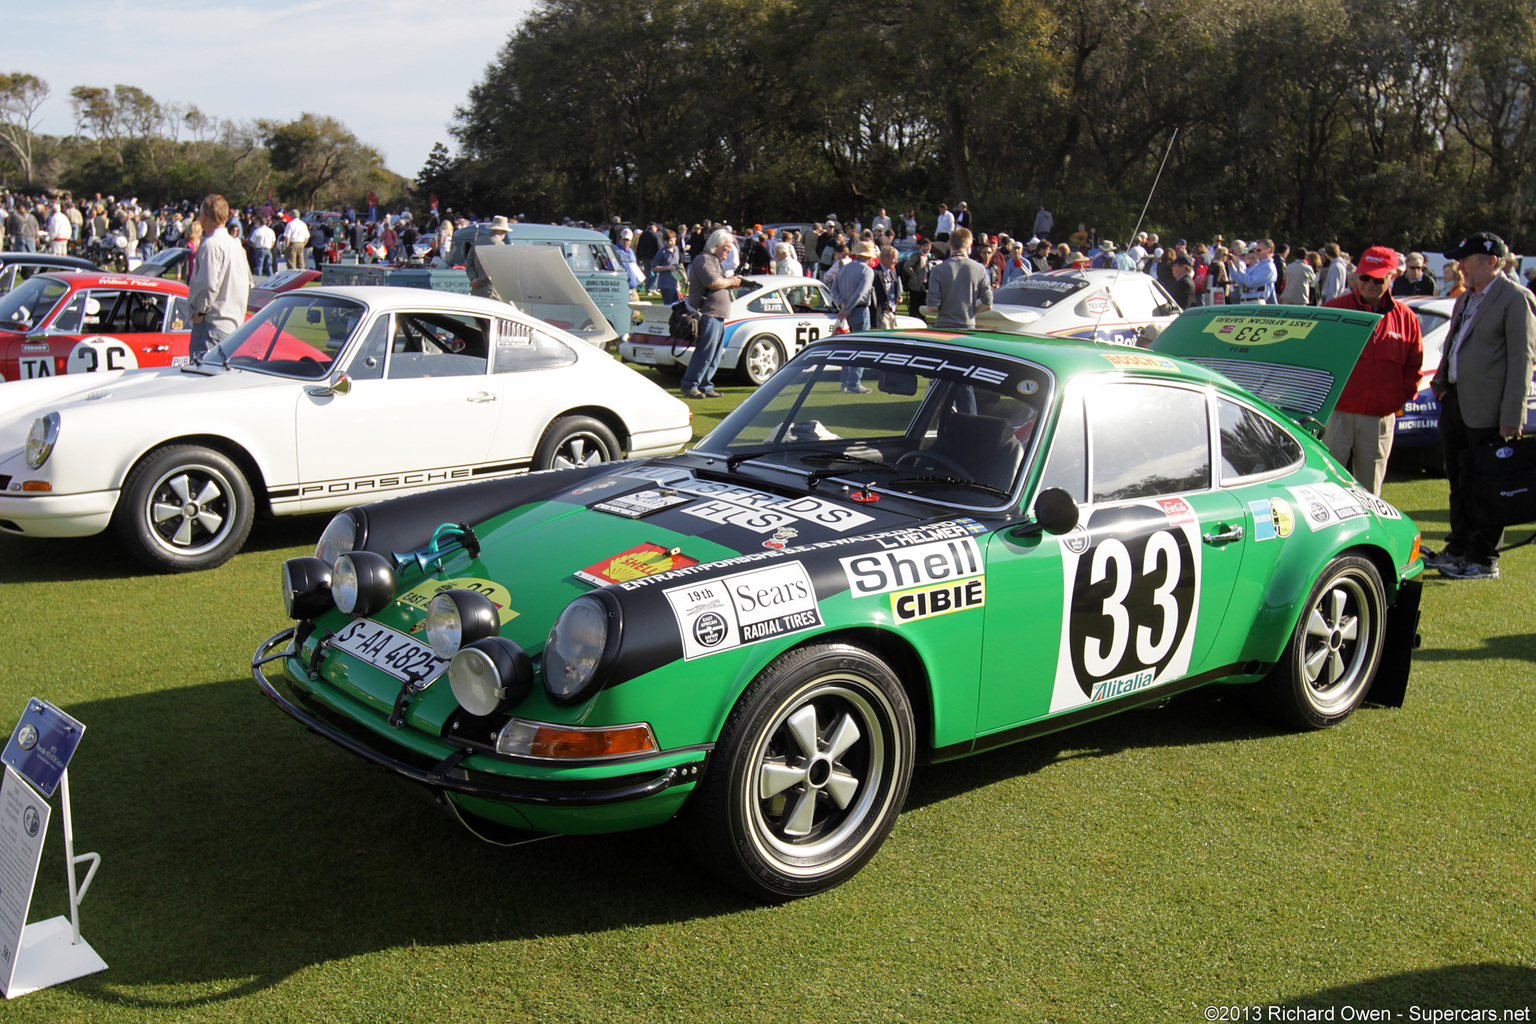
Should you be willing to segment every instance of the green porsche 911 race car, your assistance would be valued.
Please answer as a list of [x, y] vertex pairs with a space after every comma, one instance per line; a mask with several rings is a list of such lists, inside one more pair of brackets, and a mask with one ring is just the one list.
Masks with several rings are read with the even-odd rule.
[[1315, 438], [1377, 318], [1332, 308], [1256, 306], [1190, 310], [1147, 350], [1006, 335], [920, 330], [827, 338], [805, 349], [688, 453], [453, 487], [350, 509], [333, 518], [312, 555], [286, 561], [281, 582], [291, 626], [258, 646], [252, 668], [264, 695], [311, 730], [441, 796], [477, 833], [597, 833], [651, 826], [681, 814], [705, 861], [740, 889], [768, 901], [826, 891], [859, 871], [895, 825], [915, 762], [949, 760], [1217, 683], [1247, 685], [1273, 713], [1303, 729], [1337, 724], [1363, 701], [1401, 705], [1416, 639], [1422, 567], [1418, 529], [1392, 505], [1358, 488]]

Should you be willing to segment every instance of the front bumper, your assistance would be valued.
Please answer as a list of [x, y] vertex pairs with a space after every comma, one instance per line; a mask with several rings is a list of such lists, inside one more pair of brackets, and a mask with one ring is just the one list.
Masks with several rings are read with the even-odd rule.
[[[110, 490], [70, 494], [37, 494], [22, 496], [13, 492], [0, 495], [0, 531], [36, 537], [84, 537], [102, 532], [109, 524], [119, 496], [118, 490]], [[11, 483], [19, 487], [20, 477]]]
[[[633, 772], [634, 762], [612, 766], [619, 774], [596, 779], [511, 778], [467, 768], [462, 763], [481, 752], [445, 744], [446, 755], [435, 763], [399, 746], [397, 754], [383, 749], [388, 743], [290, 683], [303, 705], [285, 697], [263, 671], [263, 666], [298, 656], [289, 642], [296, 632], [292, 626], [266, 639], [257, 647], [252, 660], [253, 675], [263, 694], [291, 717], [311, 731], [403, 779], [448, 794], [492, 803], [556, 809], [599, 808], [645, 800], [682, 784], [693, 784], [701, 776], [705, 751], [688, 751], [687, 762]], [[558, 817], [529, 813], [530, 824], [545, 831], [608, 831], [597, 822], [579, 823], [579, 827], [560, 827]], [[635, 820], [625, 814], [613, 823], [616, 829], [657, 822]], [[669, 800], [658, 821], [672, 816], [675, 801]]]

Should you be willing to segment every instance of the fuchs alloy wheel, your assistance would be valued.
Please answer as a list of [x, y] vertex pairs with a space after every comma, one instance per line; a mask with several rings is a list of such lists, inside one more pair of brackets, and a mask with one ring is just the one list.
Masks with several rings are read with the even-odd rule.
[[850, 878], [874, 855], [896, 822], [908, 791], [914, 758], [915, 736], [911, 706], [899, 680], [887, 665], [864, 650], [846, 645], [826, 645], [791, 651], [768, 666], [746, 690], [723, 728], [709, 771], [694, 797], [693, 822], [706, 859], [725, 880], [755, 898], [772, 901], [824, 892]]
[[737, 371], [737, 377], [744, 383], [760, 386], [773, 376], [783, 364], [784, 358], [783, 352], [777, 340], [773, 336], [764, 334], [751, 338], [743, 351]]
[[566, 416], [558, 419], [548, 428], [536, 451], [533, 468], [537, 470], [573, 468], [595, 465], [615, 460], [619, 457], [619, 445], [611, 430], [598, 420], [585, 416]]
[[115, 517], [120, 532], [138, 559], [161, 571], [179, 572], [212, 568], [224, 563], [240, 549], [249, 534], [253, 518], [253, 494], [241, 470], [227, 456], [203, 446], [177, 445], [158, 448], [133, 468], [124, 485]]
[[1362, 557], [1342, 556], [1329, 562], [1313, 587], [1291, 639], [1279, 663], [1263, 683], [1267, 707], [1278, 719], [1301, 728], [1324, 728], [1346, 719], [1365, 698], [1380, 662], [1385, 632], [1385, 595], [1380, 575], [1374, 564]]

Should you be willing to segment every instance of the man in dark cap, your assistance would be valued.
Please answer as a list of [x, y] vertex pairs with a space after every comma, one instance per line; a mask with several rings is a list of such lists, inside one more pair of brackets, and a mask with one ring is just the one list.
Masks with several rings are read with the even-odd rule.
[[1468, 290], [1455, 301], [1444, 354], [1431, 386], [1441, 406], [1440, 426], [1448, 484], [1451, 531], [1441, 552], [1425, 551], [1425, 562], [1451, 579], [1498, 579], [1498, 549], [1503, 545], [1503, 530], [1480, 527], [1477, 510], [1460, 484], [1462, 454], [1477, 444], [1520, 437], [1526, 414], [1526, 396], [1536, 358], [1536, 296], [1499, 274], [1509, 248], [1499, 236], [1485, 232], [1469, 235], [1445, 254], [1458, 262]]

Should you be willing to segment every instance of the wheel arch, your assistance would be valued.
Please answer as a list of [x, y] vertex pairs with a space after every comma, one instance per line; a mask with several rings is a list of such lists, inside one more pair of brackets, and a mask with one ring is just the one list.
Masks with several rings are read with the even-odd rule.
[[563, 418], [574, 416], [585, 416], [598, 420], [611, 430], [618, 441], [621, 449], [621, 457], [627, 455], [632, 445], [632, 436], [627, 425], [621, 416], [611, 408], [599, 405], [588, 405], [568, 408], [553, 415], [545, 429], [540, 435], [539, 444], [548, 436], [550, 427]]
[[257, 512], [267, 515], [273, 514], [264, 475], [258, 462], [248, 449], [239, 443], [223, 435], [202, 433], [193, 433], [163, 439], [145, 447], [128, 465], [123, 475], [123, 481], [127, 480], [137, 467], [163, 448], [181, 445], [194, 445], [209, 448], [231, 459], [244, 475], [255, 499]]
[[1265, 597], [1264, 606], [1267, 613], [1262, 613], [1251, 645], [1245, 649], [1246, 658], [1268, 664], [1278, 660], [1290, 639], [1303, 612], [1302, 604], [1316, 582], [1323, 568], [1339, 557], [1358, 556], [1372, 562], [1381, 580], [1388, 614], [1396, 603], [1400, 587], [1399, 573], [1390, 553], [1376, 543], [1358, 537], [1328, 553], [1327, 558], [1316, 565], [1295, 563], [1272, 576]]

